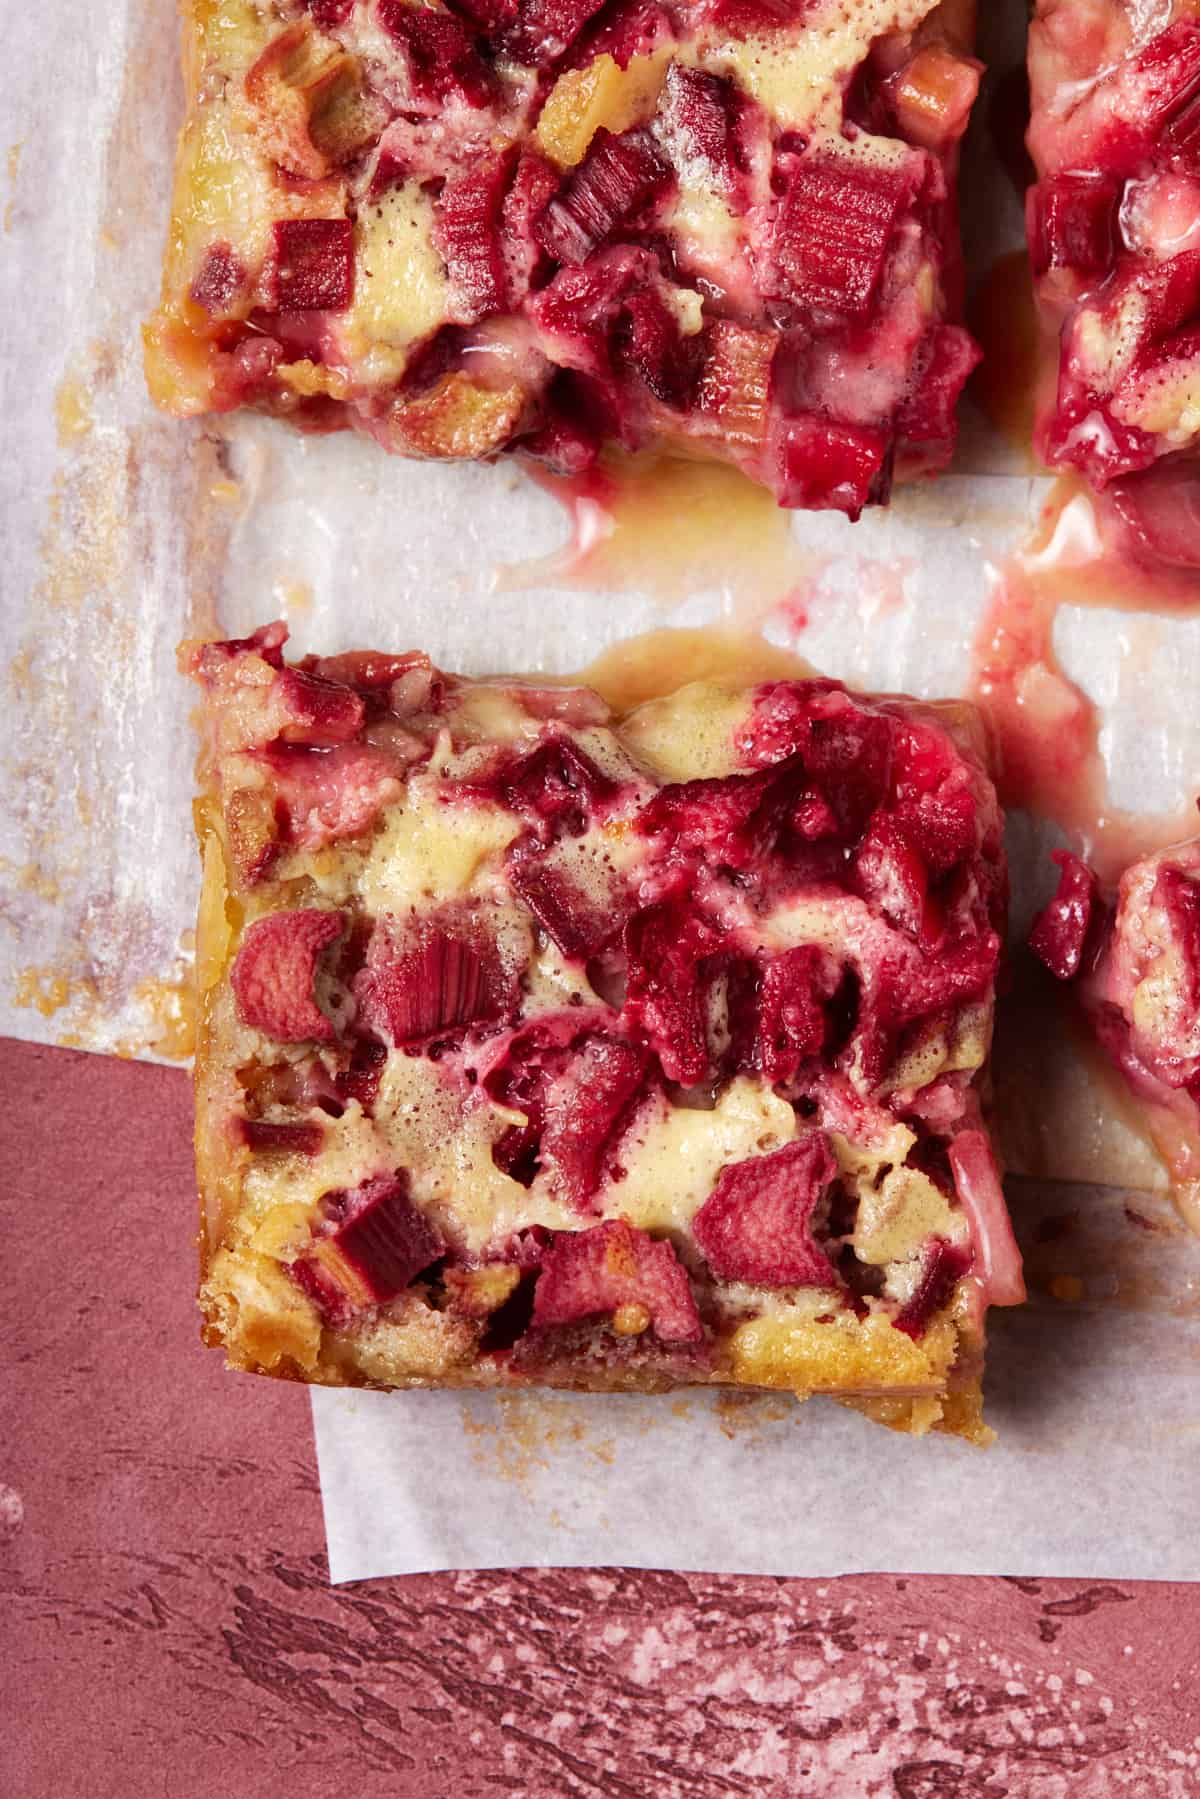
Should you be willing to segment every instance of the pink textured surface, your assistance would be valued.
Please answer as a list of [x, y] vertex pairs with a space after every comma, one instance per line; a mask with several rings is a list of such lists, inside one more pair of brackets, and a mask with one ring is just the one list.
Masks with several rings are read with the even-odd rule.
[[4, 1253], [0, 1260], [0, 1792], [28, 1799], [154, 1795], [310, 1799], [339, 1790], [391, 1798], [718, 1799], [767, 1794], [794, 1799], [1092, 1799], [1093, 1795], [1183, 1796], [1200, 1790], [1200, 1587], [872, 1577], [818, 1582], [617, 1572], [442, 1575], [328, 1588], [307, 1399], [300, 1389], [228, 1375], [198, 1344], [194, 1311], [188, 1088], [181, 1073], [0, 1042]]

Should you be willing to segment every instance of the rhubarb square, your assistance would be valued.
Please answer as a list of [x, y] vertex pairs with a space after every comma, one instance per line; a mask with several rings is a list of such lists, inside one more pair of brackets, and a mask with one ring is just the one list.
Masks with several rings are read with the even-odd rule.
[[187, 107], [160, 308], [146, 328], [147, 377], [156, 402], [180, 417], [256, 406], [317, 430], [351, 425], [400, 455], [462, 460], [516, 451], [563, 477], [584, 477], [604, 445], [724, 458], [770, 489], [784, 507], [860, 509], [886, 500], [893, 479], [942, 468], [954, 449], [956, 398], [978, 355], [959, 319], [962, 285], [955, 196], [957, 153], [980, 77], [970, 52], [970, 0], [471, 0], [426, 5], [414, 0], [185, 0]]
[[1136, 1118], [1162, 1158], [1180, 1212], [1192, 1229], [1200, 1232], [1200, 838], [1135, 860], [1123, 873], [1115, 890], [1106, 890], [1092, 869], [1072, 852], [1055, 852], [1059, 873], [1058, 891], [1035, 920], [1030, 942], [1035, 953], [1057, 979], [1069, 984], [1081, 1017], [1119, 1079]]
[[694, 683], [620, 713], [586, 687], [448, 676], [418, 653], [355, 653], [285, 662], [283, 626], [237, 641], [188, 646], [186, 661], [205, 691], [205, 790], [196, 810], [204, 865], [198, 936], [197, 1161], [203, 1213], [201, 1302], [206, 1337], [238, 1368], [333, 1385], [659, 1390], [692, 1383], [834, 1394], [898, 1428], [986, 1437], [979, 1403], [985, 1309], [1022, 1298], [1020, 1266], [981, 1109], [1007, 898], [1001, 817], [970, 708], [861, 697], [826, 679]]
[[1097, 489], [1168, 457], [1195, 453], [1200, 443], [1200, 14], [1188, 0], [1146, 6], [1138, 0], [1039, 0], [1029, 42], [1032, 119], [1028, 138], [1038, 177], [1027, 196], [1028, 239], [1039, 307], [1054, 345], [1053, 367], [1036, 429], [1039, 452], [1049, 466], [1078, 469]]

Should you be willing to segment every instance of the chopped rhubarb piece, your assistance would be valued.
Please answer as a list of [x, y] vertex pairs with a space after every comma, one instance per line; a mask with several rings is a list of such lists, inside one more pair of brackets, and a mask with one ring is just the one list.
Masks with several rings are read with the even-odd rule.
[[515, 21], [518, 11], [518, 0], [447, 0], [449, 10], [463, 19], [482, 34], [488, 36], [495, 35], [508, 27]]
[[634, 370], [651, 394], [665, 405], [685, 411], [692, 402], [700, 370], [700, 346], [695, 336], [683, 336], [676, 317], [656, 291], [647, 289], [630, 295], [623, 305], [616, 341], [616, 356]]
[[925, 934], [929, 908], [929, 871], [912, 833], [897, 816], [885, 813], [876, 817], [854, 855], [852, 865], [855, 888], [865, 897], [874, 901], [889, 920], [913, 937], [919, 939]]
[[320, 1153], [325, 1137], [325, 1128], [319, 1122], [275, 1122], [258, 1119], [241, 1118], [236, 1121], [242, 1143], [254, 1153], [273, 1154], [294, 1154], [314, 1156]]
[[410, 926], [386, 916], [378, 921], [371, 935], [365, 966], [353, 982], [360, 1026], [398, 1047], [423, 1043], [485, 1021], [495, 1021], [510, 1011], [514, 1000], [512, 979], [503, 970], [498, 950], [479, 923], [469, 919], [459, 921], [415, 920]]
[[974, 1273], [979, 1280], [984, 1303], [1001, 1305], [1022, 1304], [1025, 1298], [1021, 1259], [1004, 1199], [999, 1172], [987, 1137], [979, 1130], [965, 1130], [948, 1147], [957, 1195], [970, 1221], [974, 1251]]
[[335, 29], [346, 22], [354, 9], [355, 0], [305, 0], [308, 10], [316, 25], [327, 31]]
[[771, 958], [763, 972], [758, 996], [755, 1060], [765, 1079], [774, 1083], [794, 1080], [802, 1064], [822, 1051], [827, 1036], [826, 1004], [833, 996], [839, 975], [827, 954], [813, 945], [802, 945]]
[[286, 741], [326, 747], [357, 737], [364, 722], [364, 702], [350, 687], [291, 667], [280, 672], [276, 692], [284, 715], [279, 734]]
[[731, 81], [703, 70], [673, 62], [667, 77], [661, 111], [668, 130], [673, 133], [683, 158], [701, 158], [717, 176], [721, 186], [730, 187], [737, 173], [736, 121], [739, 108], [738, 90]]
[[662, 787], [642, 812], [639, 827], [644, 834], [656, 837], [666, 855], [706, 860], [712, 865], [745, 870], [772, 852], [803, 778], [802, 767], [786, 764], [764, 772], [677, 783]]
[[535, 236], [546, 251], [560, 262], [581, 266], [615, 229], [641, 210], [666, 181], [670, 172], [648, 131], [635, 129], [616, 137], [602, 126], [595, 134], [584, 161], [574, 170], [534, 226]]
[[586, 867], [568, 858], [539, 852], [533, 844], [523, 840], [511, 849], [505, 866], [511, 886], [564, 956], [582, 962], [594, 956], [620, 932], [633, 902], [622, 895], [617, 879], [604, 879], [603, 868]]
[[548, 842], [563, 834], [578, 836], [587, 826], [594, 814], [616, 795], [617, 786], [570, 737], [553, 737], [519, 760], [505, 775], [503, 786], [504, 801], [528, 821], [542, 841]]
[[444, 1252], [442, 1242], [410, 1196], [408, 1177], [403, 1170], [394, 1175], [377, 1175], [351, 1191], [337, 1191], [325, 1194], [322, 1204], [328, 1231], [317, 1240], [309, 1256], [301, 1259], [306, 1269], [333, 1282], [353, 1308], [389, 1302]]
[[340, 1102], [356, 1101], [368, 1115], [372, 1112], [387, 1057], [386, 1047], [377, 1041], [359, 1038], [354, 1044], [349, 1065], [335, 1077], [335, 1092]]
[[571, 45], [588, 22], [602, 7], [604, 0], [518, 0], [517, 20], [504, 36], [505, 47], [519, 62], [541, 69], [558, 59]]
[[950, 1302], [958, 1282], [971, 1266], [971, 1256], [941, 1238], [933, 1238], [930, 1243], [916, 1288], [893, 1320], [894, 1327], [915, 1340], [923, 1335], [932, 1317], [943, 1310]]
[[505, 296], [505, 263], [500, 236], [501, 210], [512, 171], [512, 155], [505, 154], [453, 181], [447, 183], [438, 199], [436, 239], [456, 294], [458, 322], [467, 324], [502, 308]]
[[280, 1042], [329, 1041], [336, 1037], [335, 1025], [317, 1003], [313, 993], [321, 954], [342, 937], [345, 921], [339, 912], [311, 910], [276, 911], [254, 921], [246, 930], [230, 978], [241, 1022]]
[[1029, 211], [1028, 233], [1034, 278], [1040, 278], [1052, 269], [1064, 269], [1088, 276], [1106, 272], [1113, 263], [1117, 242], [1117, 215], [1121, 190], [1116, 182], [1101, 175], [1066, 173], [1030, 188], [1027, 199]]
[[981, 351], [967, 332], [958, 326], [939, 326], [929, 334], [915, 361], [909, 390], [896, 418], [896, 434], [905, 453], [919, 452], [921, 466], [929, 468], [948, 460], [954, 447], [957, 402], [968, 377], [981, 360]]
[[472, 107], [487, 106], [494, 88], [488, 68], [476, 48], [471, 31], [453, 14], [403, 0], [378, 0], [377, 17], [385, 32], [405, 51], [413, 93], [427, 101], [443, 101], [456, 97]]
[[544, 1255], [536, 1287], [532, 1322], [535, 1328], [545, 1329], [595, 1320], [616, 1321], [624, 1311], [626, 1330], [639, 1322], [663, 1343], [697, 1344], [703, 1339], [703, 1327], [685, 1273], [669, 1243], [656, 1241], [622, 1220], [612, 1219], [584, 1231], [557, 1234]]
[[792, 508], [840, 510], [856, 520], [866, 505], [883, 503], [888, 495], [890, 481], [888, 437], [881, 431], [809, 415], [788, 419], [781, 435], [778, 453], [777, 490], [781, 504]]
[[599, 1187], [612, 1172], [622, 1133], [647, 1085], [649, 1062], [645, 1052], [635, 1045], [599, 1036], [589, 1036], [578, 1046], [571, 1062], [551, 1083], [546, 1093], [540, 1156], [571, 1205], [580, 1212], [593, 1212]]
[[245, 268], [227, 243], [219, 242], [210, 246], [189, 291], [192, 300], [214, 316], [228, 314], [233, 308], [235, 301], [246, 289], [248, 280]]
[[1102, 947], [1107, 916], [1095, 874], [1080, 858], [1068, 851], [1053, 852], [1053, 860], [1061, 872], [1057, 892], [1035, 919], [1029, 939], [1030, 947], [1056, 978], [1066, 982], [1092, 970]]
[[723, 441], [736, 459], [755, 457], [767, 441], [773, 365], [778, 344], [775, 335], [718, 319], [707, 327], [704, 337], [704, 359], [697, 402], [698, 412], [705, 422], [705, 435]]
[[268, 773], [276, 789], [278, 808], [287, 842], [310, 850], [364, 831], [398, 790], [399, 765], [394, 755], [362, 741], [321, 748], [298, 744], [278, 743], [254, 753], [255, 759]]
[[711, 1059], [705, 1008], [706, 995], [702, 959], [720, 947], [720, 936], [699, 916], [681, 904], [652, 907], [632, 918], [623, 934], [628, 970], [623, 1020], [653, 1047], [668, 1078], [688, 1087], [703, 1081], [710, 1071]]
[[811, 1219], [837, 1175], [837, 1165], [823, 1132], [811, 1131], [776, 1152], [724, 1167], [714, 1189], [693, 1220], [694, 1237], [714, 1274], [720, 1279], [773, 1288], [793, 1286], [835, 1287], [840, 1284], [830, 1260], [813, 1235]]
[[279, 311], [312, 310], [343, 310], [349, 307], [353, 294], [354, 256], [352, 223], [345, 219], [285, 219], [276, 221], [273, 228], [275, 249], [274, 308]]
[[869, 312], [904, 210], [912, 198], [913, 182], [908, 170], [877, 169], [838, 158], [800, 161], [788, 175], [776, 220], [768, 292], [801, 305], [848, 316], [861, 316]]

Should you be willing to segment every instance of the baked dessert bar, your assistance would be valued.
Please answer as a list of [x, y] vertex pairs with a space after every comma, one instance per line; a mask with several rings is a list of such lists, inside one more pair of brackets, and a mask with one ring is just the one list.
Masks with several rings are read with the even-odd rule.
[[1200, 1231], [1200, 838], [1137, 860], [1122, 874], [1116, 894], [1105, 894], [1094, 872], [1079, 857], [1062, 850], [1054, 855], [1060, 870], [1058, 892], [1035, 920], [1031, 948], [1059, 980], [1072, 983], [1082, 1014], [1108, 1060], [1120, 1073], [1139, 1114], [1167, 1168], [1179, 1209], [1192, 1228]]
[[1040, 310], [1058, 342], [1057, 381], [1038, 422], [1038, 449], [1048, 465], [1076, 468], [1096, 486], [1200, 446], [1200, 13], [1190, 0], [1038, 0], [1029, 40], [1032, 117], [1028, 140], [1039, 178], [1027, 195], [1028, 237]]
[[204, 869], [198, 938], [197, 1158], [202, 1199], [204, 1336], [237, 1367], [333, 1384], [651, 1389], [710, 1382], [848, 1396], [892, 1425], [978, 1436], [984, 1309], [1022, 1298], [1020, 1266], [980, 1109], [1006, 900], [1001, 820], [969, 709], [859, 698], [830, 680], [690, 685], [618, 717], [588, 688], [449, 677], [420, 655], [352, 654], [285, 664], [281, 624], [241, 641], [189, 646], [186, 659], [205, 689], [207, 789], [197, 808]]
[[401, 455], [471, 459], [517, 449], [562, 475], [581, 476], [606, 441], [633, 450], [650, 444], [736, 463], [789, 507], [838, 507], [852, 515], [887, 496], [892, 477], [942, 467], [954, 446], [956, 397], [978, 353], [958, 323], [961, 282], [954, 189], [957, 148], [979, 81], [969, 53], [973, 0], [446, 0], [185, 0], [187, 120], [182, 137], [161, 307], [146, 330], [148, 380], [156, 402], [180, 416], [256, 405], [316, 429], [353, 425]]

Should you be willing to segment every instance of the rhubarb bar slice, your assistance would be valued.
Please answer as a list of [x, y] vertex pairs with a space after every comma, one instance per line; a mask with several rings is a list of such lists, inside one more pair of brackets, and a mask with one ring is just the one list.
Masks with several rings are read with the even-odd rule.
[[1057, 893], [1035, 920], [1030, 945], [1056, 978], [1070, 984], [1082, 1015], [1109, 1063], [1118, 1071], [1134, 1111], [1165, 1164], [1181, 1214], [1194, 1230], [1200, 1231], [1200, 838], [1137, 860], [1123, 873], [1115, 893], [1105, 892], [1091, 867], [1067, 850], [1054, 854], [1060, 871]]
[[969, 710], [860, 698], [828, 680], [692, 684], [619, 717], [588, 688], [450, 677], [413, 652], [283, 660], [284, 627], [268, 626], [247, 640], [189, 647], [188, 661], [206, 691], [208, 787], [197, 809], [205, 870], [198, 936], [197, 1158], [202, 1199], [204, 1336], [240, 1368], [332, 1384], [658, 1389], [691, 1383], [835, 1393], [903, 1428], [979, 1436], [984, 1308], [1022, 1298], [1020, 1268], [980, 1107], [1006, 898], [1000, 815]]
[[1028, 236], [1039, 305], [1056, 345], [1057, 373], [1038, 422], [1038, 450], [1050, 466], [1077, 468], [1096, 488], [1169, 457], [1195, 453], [1200, 443], [1200, 14], [1190, 0], [1038, 0], [1028, 46], [1033, 115], [1028, 140], [1039, 178], [1027, 197]]
[[893, 476], [940, 468], [954, 447], [956, 397], [978, 354], [958, 319], [962, 288], [954, 189], [958, 146], [980, 78], [969, 49], [973, 0], [466, 0], [427, 5], [411, 0], [184, 0], [188, 100], [161, 305], [146, 331], [148, 381], [156, 402], [182, 416], [254, 405], [317, 429], [353, 425], [401, 455], [472, 459], [517, 450], [564, 476], [582, 476], [606, 442], [632, 450], [654, 445], [734, 462], [789, 507], [860, 509], [886, 499]]

